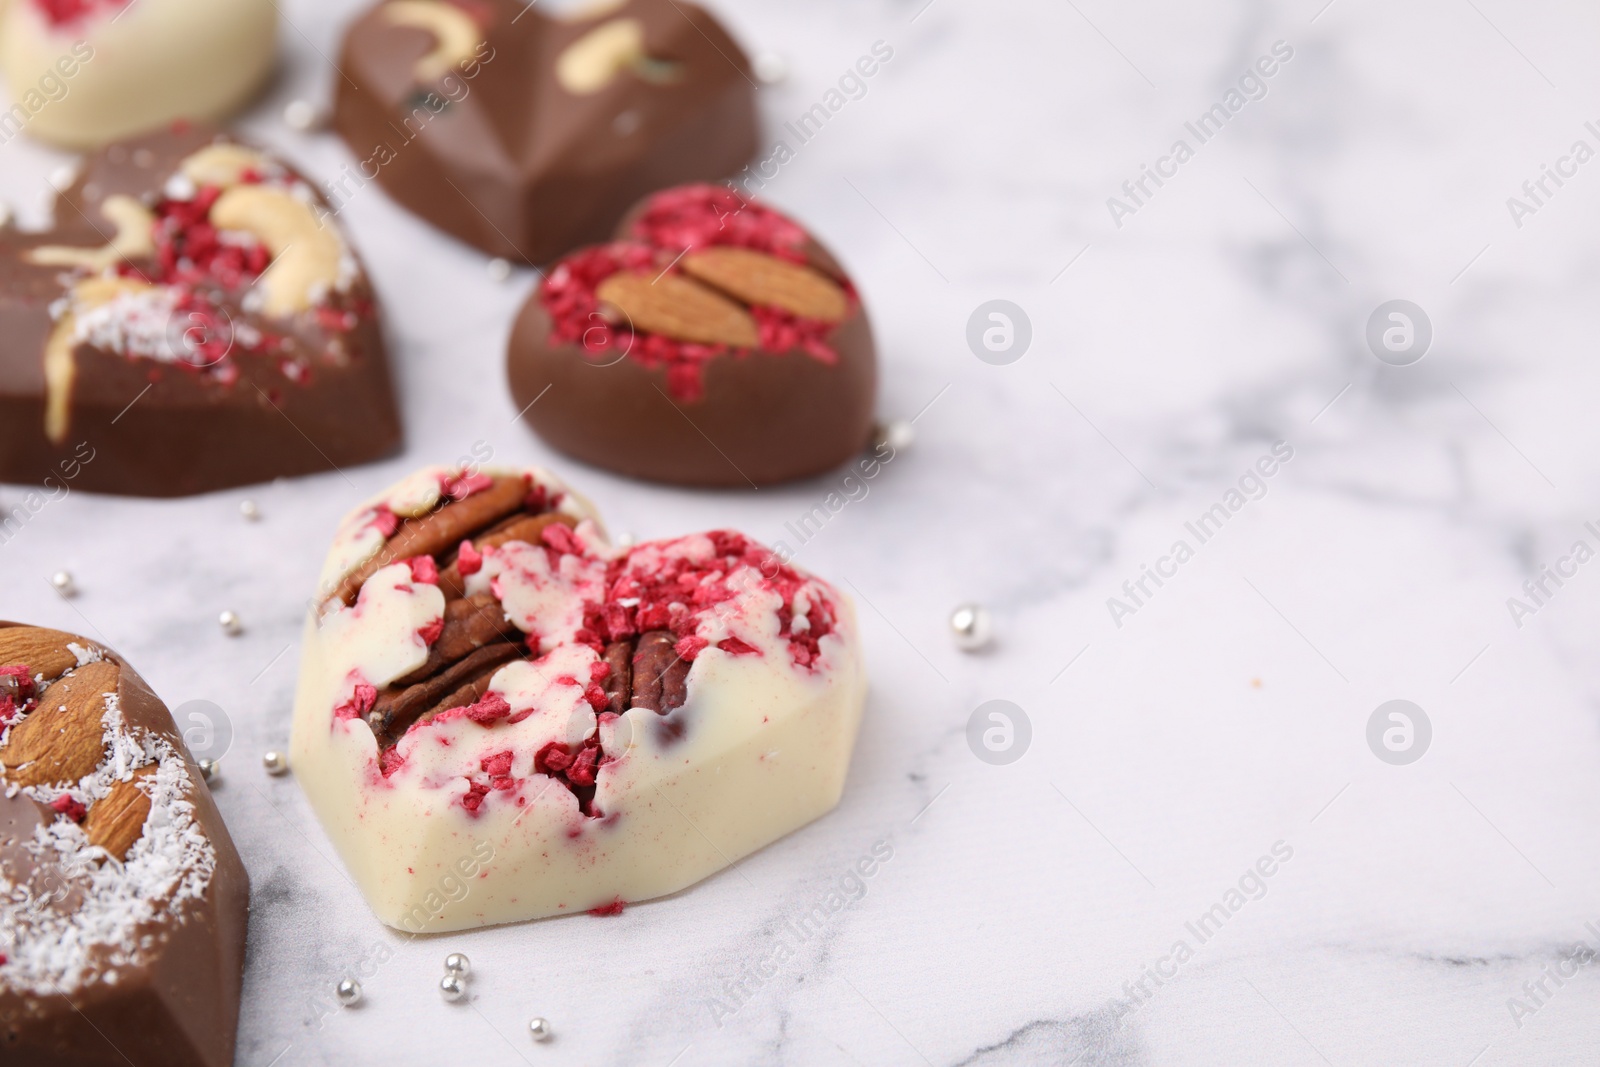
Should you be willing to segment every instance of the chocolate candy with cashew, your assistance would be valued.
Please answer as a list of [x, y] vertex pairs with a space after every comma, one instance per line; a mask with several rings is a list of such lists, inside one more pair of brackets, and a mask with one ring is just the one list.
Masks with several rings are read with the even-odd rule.
[[836, 259], [793, 220], [724, 186], [690, 185], [655, 193], [630, 212], [611, 243], [581, 249], [555, 264], [519, 314], [508, 347], [508, 374], [515, 402], [529, 424], [553, 447], [591, 464], [645, 480], [708, 487], [756, 487], [816, 475], [844, 463], [865, 448], [871, 433], [876, 384], [876, 351], [862, 300]]
[[248, 915], [248, 876], [204, 782], [164, 704], [123, 660], [94, 641], [62, 632], [0, 621], [0, 1062], [35, 1067], [81, 1067], [130, 1063], [185, 1067], [225, 1067], [233, 1063]]
[[74, 488], [144, 496], [179, 496], [371, 461], [395, 449], [401, 437], [372, 290], [354, 252], [317, 191], [293, 169], [262, 150], [206, 129], [181, 127], [112, 145], [88, 157], [73, 183], [56, 197], [54, 228], [46, 232], [0, 231], [0, 481], [50, 484], [70, 478]]
[[603, 0], [557, 16], [523, 0], [385, 0], [354, 22], [340, 52], [334, 122], [359, 161], [335, 189], [348, 196], [373, 179], [404, 206], [445, 231], [493, 255], [531, 263], [546, 262], [578, 245], [603, 239], [629, 205], [654, 188], [733, 175], [754, 156], [758, 131], [750, 64], [738, 45], [710, 14], [686, 0]]

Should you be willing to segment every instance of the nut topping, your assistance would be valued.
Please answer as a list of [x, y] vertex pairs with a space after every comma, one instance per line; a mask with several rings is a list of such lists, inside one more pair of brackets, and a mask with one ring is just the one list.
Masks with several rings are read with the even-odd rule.
[[473, 58], [482, 37], [478, 25], [466, 11], [452, 3], [435, 0], [391, 0], [381, 8], [385, 17], [392, 24], [420, 29], [433, 35], [435, 43], [432, 49], [417, 60], [413, 68], [413, 75], [417, 82], [425, 84], [435, 82], [458, 65]]
[[112, 662], [102, 661], [89, 664], [49, 686], [39, 698], [37, 708], [13, 728], [0, 754], [6, 780], [22, 786], [75, 782], [96, 769], [102, 758], [104, 746], [102, 721], [108, 695], [116, 691], [121, 670]]
[[0, 628], [0, 666], [26, 665], [32, 674], [41, 676], [47, 680], [56, 678], [78, 664], [78, 658], [68, 647], [76, 638], [64, 632], [34, 627], [17, 626]]
[[604, 304], [610, 304], [625, 315], [635, 330], [658, 334], [678, 341], [752, 348], [760, 342], [756, 322], [745, 308], [695, 281], [677, 274], [665, 273], [653, 279], [649, 274], [623, 271], [604, 279], [596, 288], [596, 297]]
[[152, 808], [151, 798], [137, 784], [157, 771], [154, 764], [136, 769], [131, 780], [119, 781], [113, 785], [109, 793], [90, 808], [84, 828], [90, 844], [103, 848], [119, 861], [124, 860], [130, 848], [142, 836], [146, 820]]
[[801, 317], [837, 323], [848, 315], [849, 301], [844, 289], [816, 269], [745, 248], [723, 246], [694, 251], [684, 256], [680, 264], [686, 273], [749, 304], [776, 307]]
[[211, 209], [210, 222], [219, 229], [245, 231], [258, 237], [274, 259], [259, 279], [266, 296], [264, 311], [271, 316], [283, 316], [306, 310], [338, 282], [344, 247], [334, 228], [321, 224], [309, 205], [284, 190], [260, 185], [237, 185], [222, 194]]
[[443, 506], [420, 518], [406, 522], [378, 552], [352, 571], [343, 579], [334, 595], [347, 605], [354, 604], [361, 586], [372, 574], [396, 561], [422, 555], [432, 556], [454, 547], [462, 540], [515, 512], [522, 506], [529, 489], [521, 478], [498, 478], [487, 488], [458, 501], [446, 501]]

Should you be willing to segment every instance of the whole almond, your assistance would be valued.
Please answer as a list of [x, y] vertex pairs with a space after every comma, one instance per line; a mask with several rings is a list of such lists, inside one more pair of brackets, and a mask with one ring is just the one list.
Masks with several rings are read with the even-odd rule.
[[116, 691], [121, 670], [112, 662], [102, 661], [89, 664], [49, 686], [40, 697], [36, 708], [13, 728], [0, 754], [6, 780], [23, 786], [72, 783], [95, 770], [103, 759], [104, 748], [102, 720], [107, 695]]
[[36, 627], [19, 626], [0, 628], [0, 666], [26, 665], [34, 675], [42, 675], [46, 680], [56, 678], [77, 665], [77, 656], [67, 648], [68, 643], [81, 640], [61, 631]]
[[90, 844], [101, 847], [120, 861], [125, 859], [127, 852], [140, 837], [152, 805], [151, 799], [138, 786], [138, 782], [155, 773], [154, 765], [134, 770], [132, 780], [115, 782], [108, 794], [90, 807], [84, 828]]
[[776, 307], [798, 316], [832, 323], [842, 321], [849, 312], [849, 300], [843, 288], [817, 270], [753, 250], [734, 247], [713, 247], [684, 255], [681, 265], [685, 272], [751, 305]]
[[619, 272], [604, 279], [596, 289], [597, 298], [622, 312], [635, 330], [661, 335], [679, 341], [753, 348], [760, 341], [755, 321], [742, 306], [682, 275], [667, 273], [655, 278], [645, 273]]

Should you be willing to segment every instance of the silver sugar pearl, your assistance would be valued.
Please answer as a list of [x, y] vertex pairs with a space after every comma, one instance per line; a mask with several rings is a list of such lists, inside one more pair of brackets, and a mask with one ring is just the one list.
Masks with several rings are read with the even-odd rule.
[[470, 959], [464, 954], [457, 952], [448, 955], [444, 963], [447, 973], [462, 976], [470, 975], [471, 969]]
[[50, 576], [50, 585], [63, 597], [73, 597], [77, 591], [74, 580], [70, 572], [61, 569]]
[[64, 165], [55, 169], [48, 178], [49, 184], [58, 190], [65, 190], [77, 180], [78, 170], [75, 165]]
[[440, 979], [439, 986], [441, 995], [445, 1001], [454, 1003], [463, 999], [466, 994], [466, 985], [460, 974], [448, 973]]
[[491, 280], [500, 283], [506, 282], [512, 275], [512, 265], [506, 258], [496, 257], [489, 260], [486, 265], [487, 274]]
[[219, 625], [227, 636], [236, 636], [243, 632], [242, 623], [238, 615], [230, 610], [224, 610], [218, 617]]
[[757, 80], [766, 85], [775, 85], [785, 80], [788, 74], [788, 64], [781, 54], [768, 51], [756, 54], [752, 64]]
[[533, 1017], [529, 1023], [529, 1031], [533, 1040], [542, 1042], [548, 1040], [554, 1034], [550, 1024], [544, 1017]]
[[339, 982], [335, 992], [337, 1000], [344, 1006], [352, 1006], [360, 1002], [363, 994], [361, 986], [356, 980], [347, 978]]
[[958, 606], [950, 616], [950, 628], [957, 647], [964, 652], [977, 652], [987, 647], [993, 641], [993, 623], [989, 611], [981, 605], [968, 603]]
[[877, 424], [874, 429], [874, 449], [880, 449], [886, 445], [896, 453], [909, 448], [915, 439], [915, 429], [908, 420], [894, 420], [890, 422]]
[[286, 773], [289, 768], [288, 762], [284, 754], [276, 750], [267, 750], [262, 757], [263, 767], [269, 775], [280, 776]]
[[302, 132], [310, 132], [320, 129], [324, 124], [324, 117], [314, 104], [302, 99], [296, 99], [286, 105], [283, 112], [283, 120], [289, 127]]
[[257, 503], [252, 499], [244, 499], [239, 506], [239, 511], [242, 517], [249, 521], [256, 521], [260, 519], [261, 513]]
[[198, 767], [202, 774], [205, 781], [212, 782], [217, 778], [219, 771], [217, 761], [209, 759], [202, 759], [197, 761]]
[[629, 532], [624, 532], [616, 536], [614, 543], [616, 547], [624, 549], [632, 548], [636, 543], [636, 539], [635, 535]]

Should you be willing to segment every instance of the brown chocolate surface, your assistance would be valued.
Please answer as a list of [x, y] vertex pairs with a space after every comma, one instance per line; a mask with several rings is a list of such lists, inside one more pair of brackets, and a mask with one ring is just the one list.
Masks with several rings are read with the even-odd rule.
[[[419, 0], [448, 10], [442, 16], [476, 33], [477, 41], [440, 72], [428, 59], [443, 43], [441, 35], [394, 14], [395, 3], [376, 4], [351, 26], [340, 52], [334, 123], [360, 162], [351, 184], [375, 180], [407, 208], [458, 238], [493, 255], [530, 263], [543, 263], [585, 242], [603, 240], [629, 205], [654, 188], [733, 175], [749, 161], [757, 147], [755, 92], [747, 57], [719, 23], [699, 6], [678, 0], [637, 0], [605, 5], [603, 13], [556, 18], [520, 0], [475, 0], [471, 3]], [[642, 35], [643, 55], [623, 64], [591, 91], [575, 91], [562, 81], [569, 50], [586, 36], [630, 20]]]
[[[130, 940], [139, 946], [133, 959], [113, 961], [109, 945], [93, 948], [88, 975], [69, 988], [43, 993], [13, 979], [15, 964], [0, 963], [0, 1063], [47, 1067], [90, 1067], [130, 1063], [140, 1067], [227, 1067], [232, 1064], [244, 959], [249, 887], [246, 872], [200, 773], [188, 756], [168, 709], [129, 666], [109, 650], [100, 649], [116, 671], [115, 691], [126, 731], [152, 734], [166, 742], [187, 771], [194, 821], [215, 854], [215, 866], [202, 896], [156, 909], [155, 918], [139, 923]], [[29, 888], [35, 907], [65, 913], [87, 905], [81, 881], [22, 847], [39, 828], [66, 818], [20, 791], [8, 798], [0, 787], [0, 883]], [[90, 649], [101, 647], [85, 639], [0, 621], [0, 668], [18, 665], [20, 642], [58, 648], [63, 638]], [[0, 895], [0, 918], [6, 929], [16, 929], [18, 917], [3, 912], [29, 906]], [[27, 710], [28, 715], [61, 713], [44, 706]], [[80, 861], [87, 864], [111, 863], [91, 854]], [[89, 817], [110, 798], [93, 801]], [[29, 662], [29, 670], [49, 674]]]
[[[220, 138], [210, 130], [182, 128], [114, 145], [89, 157], [75, 182], [57, 198], [55, 228], [47, 233], [0, 232], [0, 481], [159, 497], [191, 494], [371, 461], [393, 451], [401, 437], [372, 290], [353, 258], [350, 283], [300, 312], [272, 315], [248, 295], [257, 274], [227, 276], [162, 260], [160, 252], [130, 255], [104, 270], [28, 262], [28, 256], [43, 246], [102, 247], [118, 230], [104, 210], [107, 198], [125, 195], [160, 211], [164, 187], [186, 157]], [[66, 425], [49, 432], [46, 349], [75, 283], [104, 275], [163, 286], [183, 274], [174, 292], [199, 294], [198, 309], [180, 305], [163, 320], [144, 324], [193, 359], [164, 359], [85, 339], [72, 346]], [[306, 183], [313, 200], [324, 213], [326, 202]], [[211, 346], [197, 356], [189, 346], [198, 340]], [[283, 179], [298, 177], [284, 166]]]
[[[725, 346], [698, 366], [690, 388], [684, 389], [667, 362], [652, 361], [650, 332], [636, 327], [630, 343], [599, 347], [558, 337], [546, 299], [549, 280], [529, 298], [515, 322], [508, 347], [507, 368], [512, 395], [525, 420], [551, 446], [579, 460], [635, 478], [696, 487], [739, 488], [769, 485], [816, 475], [841, 465], [867, 446], [871, 434], [877, 377], [875, 348], [866, 312], [833, 255], [798, 229], [792, 256], [853, 294], [844, 320], [828, 326], [821, 340], [835, 358], [829, 362], [797, 347], [781, 351]], [[653, 269], [678, 274], [683, 271], [682, 247], [655, 247]], [[631, 248], [643, 238], [636, 229], [643, 207], [627, 214], [611, 248]], [[563, 265], [590, 254], [586, 248], [553, 267], [549, 278], [560, 278]], [[602, 301], [595, 315], [614, 321], [620, 317]]]

